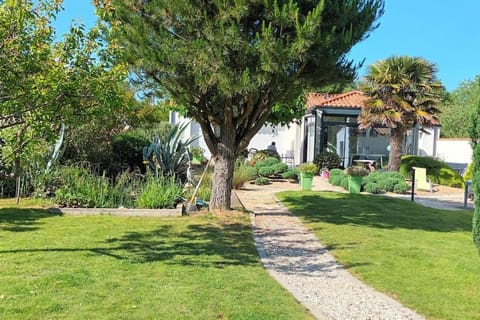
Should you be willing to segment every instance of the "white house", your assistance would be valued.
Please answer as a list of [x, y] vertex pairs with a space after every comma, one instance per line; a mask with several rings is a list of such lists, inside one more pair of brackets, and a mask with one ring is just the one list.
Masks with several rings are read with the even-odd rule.
[[[343, 167], [350, 166], [355, 159], [371, 159], [384, 166], [388, 164], [390, 133], [388, 128], [378, 127], [362, 131], [358, 130], [357, 118], [360, 113], [367, 96], [360, 91], [352, 91], [342, 94], [332, 94], [312, 93], [307, 96], [307, 110], [305, 116], [297, 123], [293, 123], [289, 126], [275, 126], [265, 125], [250, 142], [249, 149], [263, 150], [274, 140], [279, 153], [286, 162], [297, 165], [304, 162], [312, 162], [316, 154], [324, 151], [332, 151], [337, 153], [342, 160]], [[439, 150], [439, 137], [440, 127], [423, 128], [417, 125], [408, 132], [405, 138], [404, 153], [415, 155], [437, 157], [447, 161], [454, 158], [446, 155], [451, 150], [458, 150], [450, 146]], [[186, 131], [186, 135], [201, 134], [200, 126], [192, 121]], [[471, 149], [462, 152], [462, 158], [450, 162], [466, 163], [471, 162]], [[175, 113], [171, 113], [170, 122], [174, 124], [186, 120]], [[206, 150], [206, 155], [210, 156], [204, 140], [200, 138], [195, 144]], [[465, 146], [459, 147], [463, 150]]]

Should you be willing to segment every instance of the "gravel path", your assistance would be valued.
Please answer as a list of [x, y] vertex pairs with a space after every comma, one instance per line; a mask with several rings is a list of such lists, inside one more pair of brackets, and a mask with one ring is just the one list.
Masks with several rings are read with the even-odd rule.
[[274, 186], [270, 188], [250, 186], [248, 190], [241, 190], [236, 193], [247, 210], [253, 211], [252, 218], [256, 246], [265, 267], [272, 277], [293, 294], [297, 300], [307, 307], [316, 318], [322, 319], [424, 319], [417, 314], [386, 295], [380, 293], [364, 284], [352, 276], [340, 265], [335, 260], [320, 243], [317, 238], [302, 225], [298, 218], [289, 214], [287, 209], [274, 197], [274, 193], [284, 189], [299, 189], [296, 185], [285, 184], [279, 188]]

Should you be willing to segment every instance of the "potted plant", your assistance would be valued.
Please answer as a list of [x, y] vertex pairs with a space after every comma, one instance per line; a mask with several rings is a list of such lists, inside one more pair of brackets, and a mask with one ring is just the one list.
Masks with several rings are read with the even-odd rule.
[[351, 193], [360, 193], [362, 184], [363, 177], [368, 175], [369, 171], [365, 168], [361, 166], [351, 166], [353, 167], [349, 167], [344, 170], [345, 175], [348, 177], [348, 191]]
[[312, 163], [302, 163], [298, 168], [298, 169], [300, 173], [300, 178], [301, 190], [311, 190], [313, 181], [313, 177], [318, 173], [318, 168], [316, 164]]

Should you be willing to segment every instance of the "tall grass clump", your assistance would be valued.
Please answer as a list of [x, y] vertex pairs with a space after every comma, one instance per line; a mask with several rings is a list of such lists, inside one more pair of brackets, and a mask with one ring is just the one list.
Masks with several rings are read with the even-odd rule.
[[196, 194], [196, 197], [201, 199], [208, 202], [211, 196], [211, 191], [213, 172], [213, 168], [211, 167], [209, 168], [208, 168], [201, 182]]
[[239, 189], [248, 181], [252, 180], [256, 178], [257, 173], [256, 169], [248, 165], [242, 164], [237, 164], [234, 169], [233, 181], [232, 185], [234, 190], [235, 189]]
[[175, 208], [178, 203], [184, 200], [183, 196], [184, 196], [183, 186], [177, 182], [174, 176], [164, 177], [164, 175], [148, 173], [145, 178], [145, 181], [139, 193], [136, 203], [139, 208], [157, 209], [162, 208]]
[[60, 169], [59, 180], [60, 187], [55, 191], [55, 203], [61, 206], [76, 207], [96, 207], [100, 208], [107, 207], [111, 207], [115, 205], [115, 198], [120, 197], [115, 190], [110, 188], [108, 179], [103, 175], [99, 176], [91, 174], [91, 168], [79, 167], [64, 167]]

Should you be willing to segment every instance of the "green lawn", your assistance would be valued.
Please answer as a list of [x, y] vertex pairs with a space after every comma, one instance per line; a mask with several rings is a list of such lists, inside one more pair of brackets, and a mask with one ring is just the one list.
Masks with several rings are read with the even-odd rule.
[[259, 261], [253, 242], [248, 217], [243, 214], [216, 217], [209, 215], [174, 218], [146, 218], [99, 216], [74, 217], [53, 215], [44, 209], [26, 208], [22, 209], [2, 208], [0, 214], [0, 319], [7, 319], [311, 319], [311, 315], [288, 293], [269, 277]]
[[467, 211], [450, 211], [427, 208], [409, 201], [385, 197], [328, 192], [283, 192], [278, 195], [280, 200], [295, 214], [301, 217], [304, 222], [343, 265], [365, 282], [397, 299], [407, 306], [431, 319], [480, 319], [480, 259], [472, 240], [472, 213]]

